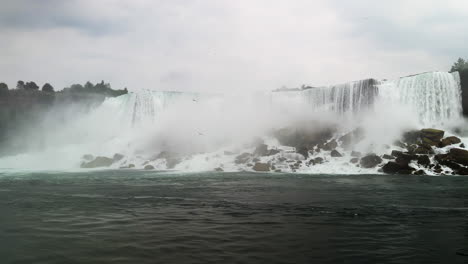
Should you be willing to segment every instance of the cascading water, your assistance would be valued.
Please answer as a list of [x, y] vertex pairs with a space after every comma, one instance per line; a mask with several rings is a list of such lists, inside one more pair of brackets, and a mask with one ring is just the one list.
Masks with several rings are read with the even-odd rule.
[[387, 81], [382, 83], [379, 87], [382, 100], [388, 100], [393, 102], [395, 107], [401, 105], [409, 108], [418, 116], [421, 126], [433, 126], [444, 127], [459, 122], [462, 117], [460, 78], [458, 72], [451, 73], [443, 72], [430, 72], [401, 78], [395, 81]]
[[306, 105], [307, 111], [320, 112], [333, 112], [342, 115], [355, 114], [366, 110], [373, 105], [375, 99], [378, 95], [378, 86], [379, 82], [373, 79], [367, 79], [343, 84], [324, 87], [316, 87], [299, 91], [277, 92], [272, 92], [272, 104], [284, 103], [287, 104], [292, 102], [299, 105]]

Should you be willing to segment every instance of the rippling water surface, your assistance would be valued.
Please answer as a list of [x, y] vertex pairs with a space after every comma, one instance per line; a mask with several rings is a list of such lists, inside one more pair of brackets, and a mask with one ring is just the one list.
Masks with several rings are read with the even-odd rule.
[[468, 263], [468, 257], [456, 254], [468, 249], [468, 178], [456, 177], [394, 176], [372, 175], [283, 175], [240, 173], [179, 174], [131, 171], [102, 171], [89, 173], [68, 173], [0, 174], [0, 263]]

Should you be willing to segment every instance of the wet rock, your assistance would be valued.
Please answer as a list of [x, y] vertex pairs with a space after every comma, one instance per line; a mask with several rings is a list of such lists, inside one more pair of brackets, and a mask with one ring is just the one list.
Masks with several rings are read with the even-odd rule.
[[374, 154], [371, 154], [361, 158], [360, 162], [360, 166], [364, 168], [374, 168], [379, 164], [382, 162], [382, 158]]
[[331, 157], [342, 157], [342, 154], [340, 153], [336, 150], [332, 150], [331, 153]]
[[426, 174], [424, 170], [416, 170], [418, 171], [414, 171], [413, 174], [416, 175], [425, 175]]
[[124, 155], [117, 153], [115, 155], [114, 153], [113, 160], [115, 162], [117, 162], [123, 159], [124, 157]]
[[154, 166], [150, 165], [146, 165], [144, 168], [144, 170], [154, 170], [155, 169]]
[[254, 171], [265, 172], [271, 171], [270, 170], [270, 165], [267, 163], [256, 163], [253, 168]]
[[283, 171], [281, 169], [277, 169], [276, 168], [275, 172], [279, 173]]
[[396, 150], [392, 151], [392, 156], [397, 158], [396, 159], [395, 162], [401, 164], [406, 165], [412, 161], [413, 160], [417, 160], [418, 156], [413, 154], [405, 153], [404, 153], [400, 151], [394, 151]]
[[250, 160], [252, 156], [250, 153], [243, 153], [235, 157], [235, 163], [238, 164], [244, 164], [250, 161]]
[[418, 156], [417, 159], [418, 164], [419, 164], [426, 167], [430, 165], [431, 163], [430, 158], [426, 155], [420, 155], [422, 156]]
[[301, 147], [297, 149], [297, 153], [298, 153], [304, 156], [305, 160], [306, 159], [309, 157], [309, 152], [307, 147]]
[[461, 148], [465, 148], [465, 145], [463, 143], [459, 145]]
[[103, 157], [99, 156], [101, 157], [97, 157], [93, 160], [89, 162], [86, 162], [82, 163], [80, 167], [83, 168], [93, 168], [108, 167], [112, 165], [114, 160], [107, 157]]
[[363, 155], [362, 154], [361, 152], [353, 151], [351, 153], [352, 158], [353, 157], [359, 158]]
[[214, 169], [214, 171], [219, 172], [223, 172], [224, 170], [222, 168], [218, 167]]
[[356, 164], [359, 162], [359, 158], [353, 158], [349, 161], [351, 162], [349, 163]]
[[409, 151], [410, 153], [419, 154], [434, 154], [434, 152], [431, 146], [431, 145], [423, 143], [422, 143], [416, 147], [413, 151]]
[[449, 153], [450, 159], [456, 162], [465, 166], [468, 166], [468, 151], [464, 149], [454, 148], [449, 151]]
[[394, 157], [390, 155], [386, 154], [385, 154], [381, 157], [384, 159], [390, 160], [394, 159]]
[[385, 173], [390, 174], [411, 174], [415, 169], [410, 167], [406, 164], [400, 164], [396, 162], [390, 161], [382, 167], [382, 171]]
[[432, 146], [437, 146], [443, 137], [445, 133], [443, 130], [429, 128], [427, 129], [422, 129], [420, 132], [420, 136], [422, 140], [422, 142], [428, 144]]
[[320, 157], [316, 157], [314, 160], [315, 164], [322, 164], [324, 161], [324, 159]]
[[440, 141], [439, 146], [440, 147], [442, 148], [451, 145], [461, 143], [461, 142], [460, 138], [454, 136], [450, 136], [450, 137], [445, 138]]
[[335, 140], [331, 140], [331, 141], [323, 145], [322, 149], [326, 151], [330, 151], [336, 149], [336, 148], [338, 145], [337, 141]]

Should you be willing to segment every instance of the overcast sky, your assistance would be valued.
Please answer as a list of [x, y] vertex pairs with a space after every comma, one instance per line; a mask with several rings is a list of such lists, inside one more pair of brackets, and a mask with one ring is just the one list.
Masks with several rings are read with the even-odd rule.
[[14, 87], [17, 80], [36, 81], [40, 86], [48, 81], [58, 90], [73, 83], [95, 82], [104, 80], [116, 88], [168, 90], [270, 90], [285, 85], [291, 87], [303, 84], [326, 85], [371, 77], [380, 78], [394, 78], [425, 71], [448, 70], [457, 57], [468, 57], [468, 0], [396, 0], [388, 1], [366, 0], [134, 0], [0, 0], [0, 80]]

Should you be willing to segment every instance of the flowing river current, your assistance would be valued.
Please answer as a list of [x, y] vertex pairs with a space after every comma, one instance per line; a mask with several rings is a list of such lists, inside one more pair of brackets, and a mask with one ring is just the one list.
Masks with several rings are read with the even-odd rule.
[[468, 257], [462, 255], [468, 248], [468, 177], [399, 176], [373, 175], [316, 175], [229, 173], [195, 173], [187, 174], [135, 171], [109, 170], [73, 173], [0, 173], [0, 249], [1, 263], [360, 263], [468, 263]]

